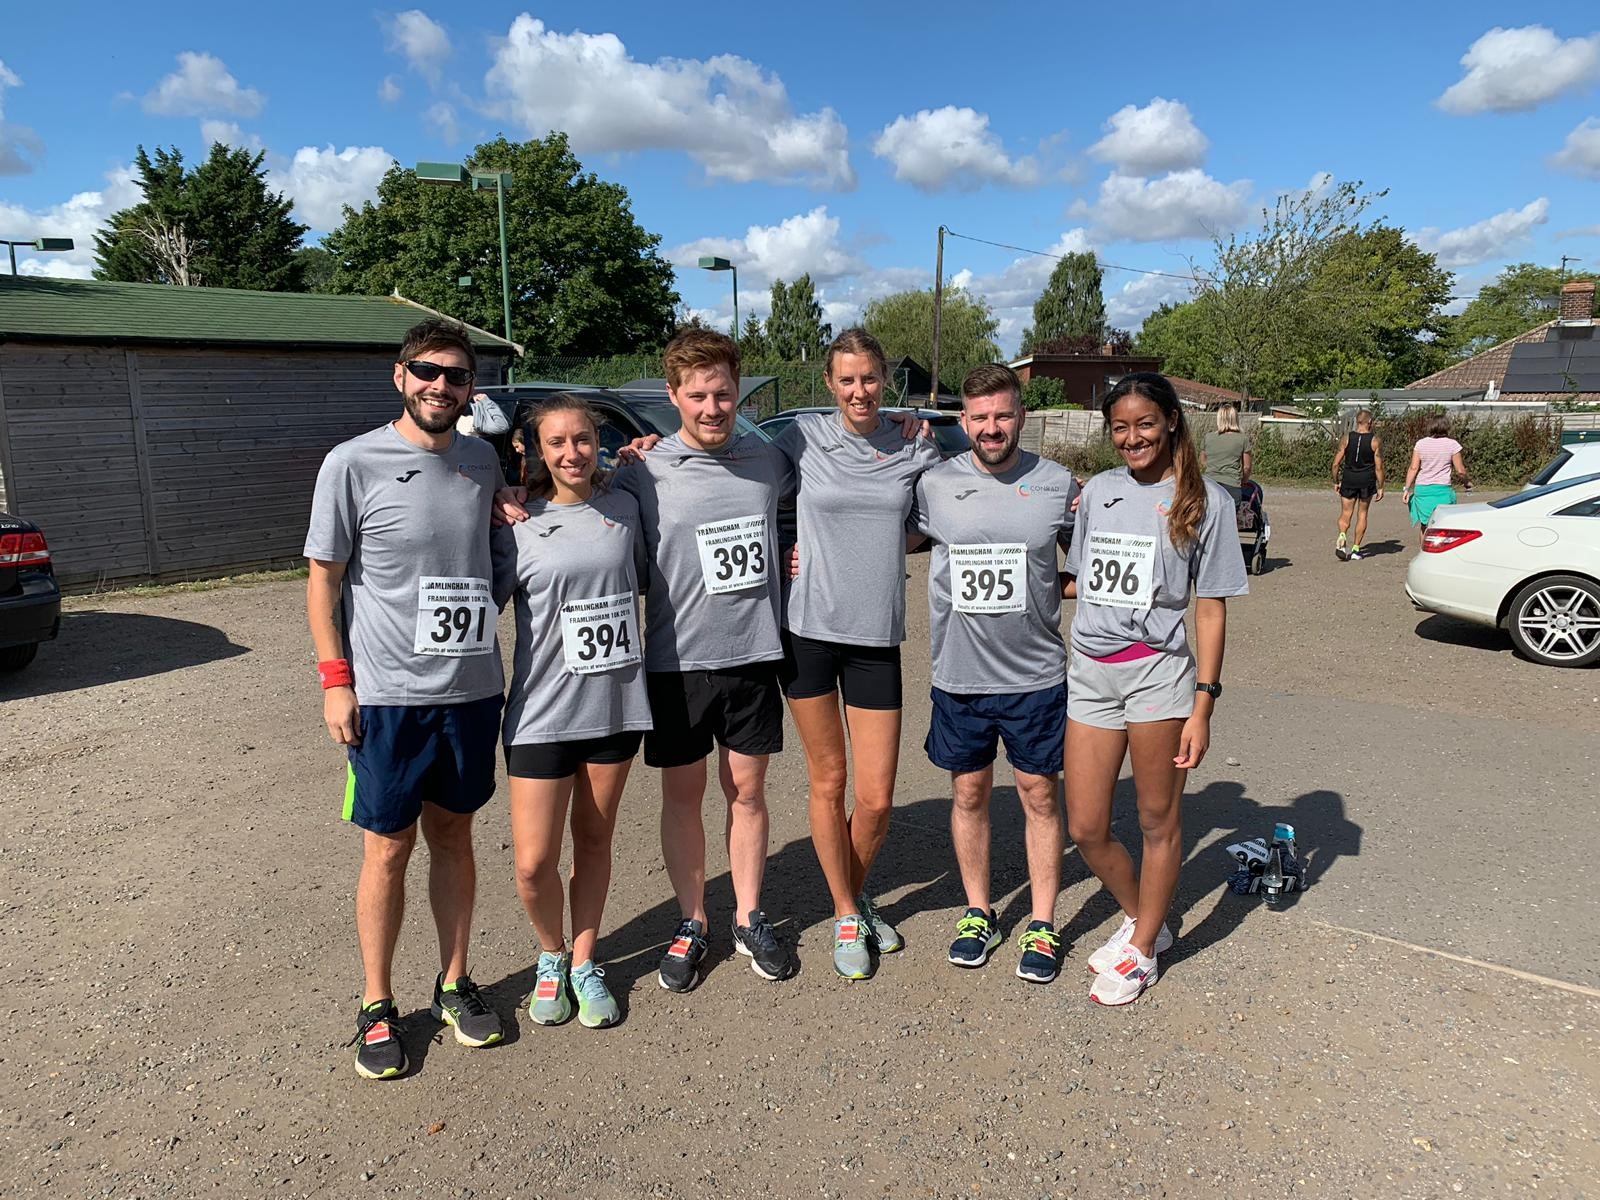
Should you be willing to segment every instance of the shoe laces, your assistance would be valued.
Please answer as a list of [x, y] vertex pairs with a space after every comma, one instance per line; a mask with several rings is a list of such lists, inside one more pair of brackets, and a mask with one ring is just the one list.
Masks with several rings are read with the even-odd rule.
[[864, 941], [869, 937], [869, 919], [866, 913], [860, 913], [854, 919], [856, 931], [854, 939], [847, 939], [841, 935], [845, 924], [850, 918], [835, 920], [835, 934], [836, 942], [840, 944], [852, 944]]
[[[1041, 942], [1051, 951], [1058, 950], [1061, 944], [1060, 935], [1052, 929], [1025, 929], [1018, 939], [1018, 947], [1025, 952], [1036, 949]], [[1052, 952], [1049, 957], [1056, 957]]]
[[542, 952], [537, 960], [536, 969], [536, 980], [554, 979], [560, 980], [562, 973], [562, 953]]
[[991, 927], [989, 919], [984, 916], [966, 915], [958, 920], [957, 927], [958, 937], [971, 937], [983, 939], [987, 938]]
[[609, 997], [609, 992], [604, 982], [605, 972], [604, 967], [594, 966], [588, 969], [574, 971], [571, 976], [572, 985], [580, 998], [592, 1002], [603, 1000]]
[[741, 936], [752, 950], [758, 948], [763, 952], [776, 953], [779, 948], [775, 929], [764, 912], [757, 912], [752, 915], [752, 923], [741, 930]]
[[383, 1022], [391, 1022], [391, 1033], [394, 1033], [392, 1023], [398, 1019], [397, 1009], [392, 1002], [381, 1008], [373, 1007], [364, 1007], [358, 1017], [358, 1026], [355, 1035], [345, 1044], [345, 1048], [352, 1046], [363, 1039], [368, 1031], [376, 1024]]
[[470, 1016], [481, 1016], [489, 1013], [490, 1009], [482, 997], [479, 988], [469, 977], [464, 976], [456, 981], [453, 993], [457, 998], [459, 1007]]

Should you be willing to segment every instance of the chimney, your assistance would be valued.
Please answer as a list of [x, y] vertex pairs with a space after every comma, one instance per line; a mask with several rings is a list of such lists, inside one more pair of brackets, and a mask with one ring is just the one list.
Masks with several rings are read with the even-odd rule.
[[1586, 322], [1592, 320], [1595, 291], [1595, 283], [1591, 281], [1576, 281], [1565, 284], [1561, 289], [1559, 311], [1559, 319], [1563, 322]]

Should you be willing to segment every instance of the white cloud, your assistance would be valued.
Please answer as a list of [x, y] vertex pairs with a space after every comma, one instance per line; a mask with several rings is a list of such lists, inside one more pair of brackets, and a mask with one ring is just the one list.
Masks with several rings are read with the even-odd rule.
[[5, 90], [22, 86], [22, 80], [0, 60], [0, 176], [28, 174], [32, 172], [43, 158], [44, 144], [32, 128], [6, 122], [3, 115]]
[[1086, 230], [1075, 227], [1066, 231], [1040, 255], [1028, 255], [1016, 258], [999, 271], [983, 273], [964, 268], [953, 276], [951, 282], [986, 301], [1000, 323], [996, 339], [1004, 351], [1015, 347], [1032, 319], [1032, 308], [1062, 255], [1093, 250], [1093, 244]]
[[438, 138], [447, 144], [454, 144], [460, 141], [460, 129], [456, 110], [450, 103], [439, 101], [428, 107], [423, 114], [424, 122]]
[[1111, 163], [1119, 173], [1134, 176], [1147, 176], [1165, 171], [1174, 171], [1201, 166], [1210, 142], [1195, 125], [1189, 110], [1183, 103], [1156, 97], [1146, 107], [1126, 106], [1114, 113], [1105, 123], [1106, 135], [1087, 150], [1092, 157]]
[[1550, 164], [1557, 169], [1588, 178], [1600, 179], [1600, 118], [1591, 117], [1581, 123], [1567, 135], [1562, 149], [1551, 157]]
[[393, 75], [385, 77], [380, 83], [377, 93], [379, 100], [386, 104], [395, 104], [402, 98], [404, 93], [398, 81]]
[[705, 60], [665, 58], [649, 64], [633, 60], [621, 40], [612, 34], [556, 33], [526, 13], [515, 18], [486, 78], [489, 114], [515, 120], [529, 133], [541, 136], [552, 128], [565, 131], [578, 151], [682, 150], [702, 165], [709, 177], [740, 182], [800, 182], [847, 191], [856, 185], [848, 156], [847, 131], [832, 108], [796, 115], [781, 79], [744, 58], [725, 54]]
[[1600, 237], [1600, 224], [1574, 228], [1557, 231], [1556, 238]]
[[1031, 157], [1010, 158], [989, 126], [989, 117], [969, 107], [946, 106], [935, 110], [921, 110], [911, 117], [901, 116], [882, 130], [872, 146], [875, 155], [893, 164], [895, 178], [929, 193], [946, 189], [974, 191], [987, 182], [1029, 187], [1040, 182], [1041, 174], [1037, 160]]
[[1107, 321], [1112, 326], [1136, 331], [1152, 311], [1164, 303], [1177, 304], [1192, 299], [1193, 285], [1189, 280], [1164, 275], [1137, 275], [1116, 291], [1106, 290]]
[[200, 117], [220, 113], [227, 113], [246, 118], [258, 116], [265, 104], [265, 97], [255, 89], [242, 87], [221, 60], [210, 54], [185, 51], [178, 54], [179, 70], [163, 78], [154, 90], [144, 97], [143, 107], [146, 112], [159, 115]]
[[1511, 29], [1495, 27], [1477, 39], [1459, 61], [1468, 70], [1463, 78], [1447, 89], [1436, 102], [1445, 111], [1462, 115], [1493, 111], [1498, 112], [1527, 111], [1566, 92], [1575, 91], [1600, 78], [1600, 34], [1561, 40], [1549, 29], [1538, 24]]
[[227, 146], [248, 150], [253, 154], [264, 150], [264, 144], [257, 134], [246, 134], [237, 123], [219, 120], [205, 120], [200, 123], [201, 140], [208, 154], [212, 143], [220, 143]]
[[393, 156], [381, 147], [348, 147], [338, 152], [330, 145], [324, 148], [301, 147], [287, 165], [278, 165], [268, 172], [269, 185], [275, 190], [286, 193], [294, 202], [296, 217], [315, 231], [328, 231], [343, 221], [343, 205], [357, 206], [375, 196], [378, 183], [394, 161]]
[[694, 269], [701, 254], [728, 258], [739, 270], [742, 295], [746, 289], [765, 291], [776, 278], [790, 281], [807, 272], [818, 285], [851, 276], [865, 269], [863, 262], [840, 242], [840, 219], [830, 215], [825, 205], [806, 213], [794, 215], [773, 226], [749, 226], [743, 238], [703, 238], [669, 250], [665, 256], [680, 269]]
[[443, 66], [453, 52], [448, 34], [444, 27], [419, 10], [408, 10], [382, 20], [390, 49], [403, 54], [411, 68], [433, 84], [439, 81]]
[[94, 265], [94, 237], [113, 213], [139, 203], [143, 198], [132, 165], [127, 165], [107, 173], [105, 186], [99, 190], [78, 193], [61, 203], [41, 209], [30, 209], [0, 201], [0, 227], [17, 232], [9, 236], [70, 237], [76, 242], [73, 251], [31, 255], [22, 248], [18, 249], [19, 273], [29, 275], [72, 278], [91, 278]]
[[1507, 210], [1469, 226], [1447, 231], [1431, 227], [1419, 230], [1415, 240], [1421, 248], [1435, 254], [1441, 267], [1454, 268], [1475, 264], [1504, 256], [1529, 237], [1534, 227], [1548, 222], [1549, 199], [1541, 197], [1517, 210]]
[[1151, 179], [1114, 173], [1102, 182], [1097, 201], [1092, 205], [1080, 201], [1069, 210], [1069, 216], [1090, 218], [1094, 233], [1104, 241], [1152, 241], [1209, 236], [1237, 225], [1247, 213], [1251, 184], [1247, 179], [1225, 184], [1194, 168]]

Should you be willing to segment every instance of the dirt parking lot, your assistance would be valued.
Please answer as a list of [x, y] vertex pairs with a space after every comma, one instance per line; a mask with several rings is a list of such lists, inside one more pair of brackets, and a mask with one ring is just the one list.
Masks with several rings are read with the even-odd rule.
[[[782, 985], [761, 981], [729, 949], [729, 881], [712, 851], [713, 970], [697, 992], [677, 997], [655, 986], [654, 967], [677, 918], [656, 839], [657, 781], [640, 763], [626, 795], [602, 951], [627, 1016], [614, 1031], [537, 1028], [516, 1012], [531, 985], [532, 936], [515, 897], [503, 794], [479, 819], [480, 889], [472, 969], [513, 1029], [507, 1045], [472, 1052], [443, 1037], [426, 1012], [435, 964], [420, 861], [396, 972], [413, 1074], [384, 1086], [358, 1080], [346, 1049], [360, 981], [351, 912], [358, 838], [338, 821], [341, 757], [322, 729], [300, 582], [72, 600], [60, 640], [0, 689], [0, 899], [10, 1035], [0, 1046], [0, 1190], [15, 1196], [845, 1197], [1594, 1196], [1600, 1173], [1600, 902], [1584, 875], [1600, 835], [1600, 671], [1555, 672], [1516, 659], [1501, 636], [1410, 611], [1401, 586], [1414, 543], [1397, 496], [1378, 507], [1367, 562], [1337, 563], [1331, 495], [1271, 490], [1272, 570], [1230, 607], [1229, 656], [1210, 758], [1191, 778], [1177, 943], [1154, 990], [1128, 1010], [1091, 1006], [1081, 960], [1115, 924], [1113, 911], [1069, 846], [1058, 918], [1073, 953], [1059, 982], [1043, 988], [1016, 979], [1010, 943], [983, 972], [962, 972], [943, 961], [961, 897], [948, 842], [948, 781], [922, 757], [927, 682], [924, 556], [913, 563], [905, 736], [896, 817], [873, 884], [909, 944], [868, 983], [845, 983], [829, 967], [829, 911], [805, 827], [805, 771], [796, 745], [772, 765], [768, 910], [800, 947], [801, 974]], [[1285, 818], [1298, 826], [1312, 887], [1279, 913], [1227, 893], [1225, 844]], [[996, 902], [1012, 935], [1028, 911], [1015, 794], [996, 795]], [[1117, 828], [1136, 830], [1124, 781]]]

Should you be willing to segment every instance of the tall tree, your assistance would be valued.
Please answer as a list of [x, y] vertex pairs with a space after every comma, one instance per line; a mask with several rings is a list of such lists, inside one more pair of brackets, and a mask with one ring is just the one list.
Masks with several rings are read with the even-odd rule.
[[[475, 147], [466, 164], [476, 174], [512, 173], [513, 181], [505, 196], [513, 338], [534, 355], [596, 356], [650, 351], [662, 345], [675, 329], [673, 269], [658, 253], [660, 237], [644, 230], [634, 218], [626, 189], [583, 170], [562, 133], [517, 144], [502, 138]], [[421, 183], [411, 171], [394, 166], [379, 184], [377, 201], [346, 209], [343, 223], [322, 242], [338, 262], [328, 287], [335, 292], [381, 295], [397, 289], [407, 297], [499, 333], [503, 325], [497, 213], [494, 193]], [[472, 275], [470, 288], [457, 288], [461, 275]]]
[[1161, 361], [1161, 370], [1167, 374], [1221, 386], [1222, 369], [1217, 357], [1211, 316], [1203, 299], [1176, 304], [1164, 303], [1147, 316], [1134, 343], [1137, 354], [1158, 357]]
[[832, 338], [831, 325], [822, 321], [822, 307], [816, 299], [812, 280], [808, 273], [788, 284], [780, 279], [774, 280], [770, 288], [771, 309], [765, 324], [765, 337], [769, 353], [774, 357], [789, 360], [814, 360], [820, 357]]
[[767, 357], [772, 354], [762, 322], [754, 313], [748, 313], [743, 326], [737, 336], [741, 358], [748, 360]]
[[1281, 196], [1272, 210], [1263, 210], [1261, 227], [1252, 234], [1213, 237], [1213, 260], [1208, 266], [1190, 261], [1197, 299], [1205, 300], [1215, 339], [1221, 385], [1249, 395], [1283, 395], [1295, 370], [1297, 343], [1315, 314], [1313, 285], [1335, 243], [1345, 235], [1363, 230], [1363, 215], [1371, 202], [1387, 193], [1362, 193], [1360, 181], [1331, 184], [1326, 187]]
[[[956, 391], [964, 374], [975, 365], [1000, 359], [1000, 348], [994, 339], [1000, 325], [985, 299], [948, 284], [943, 291], [939, 387], [947, 391]], [[926, 367], [931, 366], [934, 304], [932, 289], [896, 293], [870, 302], [863, 315], [863, 326], [881, 342], [890, 360], [907, 355]]]
[[153, 158], [140, 145], [135, 160], [143, 201], [113, 214], [96, 237], [96, 279], [295, 292], [303, 287], [304, 262], [297, 256], [307, 227], [292, 220], [292, 202], [267, 187], [262, 154], [214, 143], [206, 159], [192, 171], [185, 168], [180, 150], [157, 147]]
[[1063, 338], [1085, 339], [1097, 345], [1103, 343], [1106, 330], [1106, 311], [1102, 292], [1103, 272], [1092, 252], [1074, 252], [1066, 255], [1057, 263], [1033, 308], [1033, 323], [1023, 333], [1020, 349], [1022, 355], [1031, 354], [1043, 344]]
[[1564, 277], [1559, 270], [1524, 262], [1505, 267], [1493, 282], [1484, 286], [1456, 319], [1450, 332], [1451, 349], [1454, 357], [1469, 357], [1518, 335], [1555, 317], [1562, 283], [1580, 280], [1600, 281], [1600, 277], [1591, 272], [1568, 272]]

